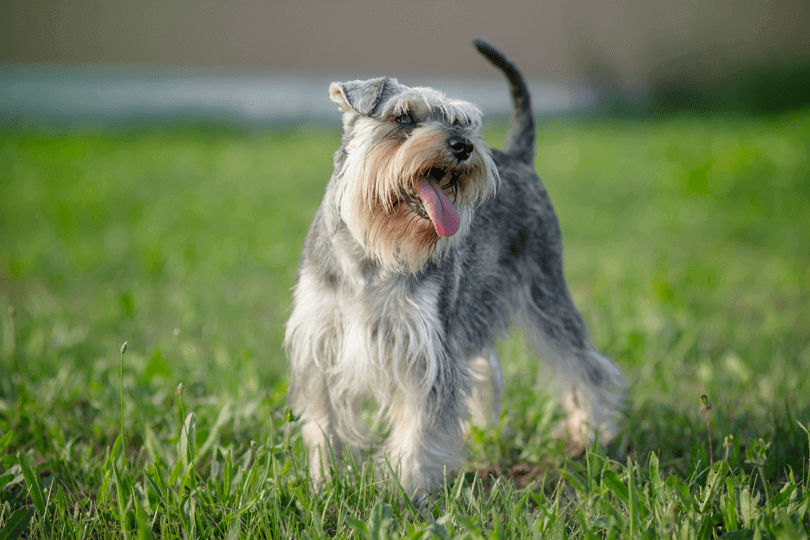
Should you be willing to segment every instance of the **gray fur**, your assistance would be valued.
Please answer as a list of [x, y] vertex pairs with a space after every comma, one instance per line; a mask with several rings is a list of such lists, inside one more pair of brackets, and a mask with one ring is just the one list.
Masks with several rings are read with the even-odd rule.
[[357, 112], [364, 116], [374, 116], [378, 109], [380, 104], [386, 102], [388, 98], [399, 93], [403, 87], [394, 79], [386, 77], [364, 80], [357, 80], [339, 83], [335, 83], [348, 104]]
[[534, 141], [534, 121], [529, 91], [522, 74], [514, 63], [502, 54], [499, 50], [483, 39], [475, 39], [473, 43], [479, 52], [502, 71], [510, 84], [510, 90], [514, 106], [509, 128], [503, 147], [503, 152], [511, 155], [523, 162], [531, 163], [535, 154]]
[[[357, 421], [357, 407], [364, 394], [375, 398], [392, 431], [381, 444], [380, 457], [390, 461], [405, 488], [422, 494], [439, 486], [447, 472], [463, 463], [463, 439], [470, 410], [478, 422], [497, 420], [503, 376], [491, 345], [513, 321], [560, 381], [570, 437], [581, 446], [598, 432], [603, 442], [616, 435], [626, 387], [620, 370], [590, 344], [583, 319], [573, 303], [564, 278], [560, 227], [548, 196], [531, 163], [534, 144], [528, 94], [518, 69], [491, 45], [476, 43], [479, 49], [506, 73], [512, 83], [516, 119], [507, 135], [511, 152], [488, 151], [480, 144], [480, 116], [473, 105], [446, 99], [432, 89], [410, 89], [389, 78], [333, 84], [329, 93], [344, 113], [344, 140], [335, 155], [335, 171], [304, 245], [285, 342], [291, 365], [290, 403], [302, 417], [304, 438], [310, 449], [310, 471], [315, 482], [328, 478], [330, 452], [337, 457], [366, 448], [372, 443]], [[372, 136], [403, 129], [390, 117], [404, 102], [430, 103], [432, 112], [419, 122], [442, 123], [448, 137], [460, 132], [476, 142], [477, 157], [487, 164], [485, 181], [498, 193], [457, 208], [467, 224], [452, 238], [440, 238], [433, 255], [415, 272], [407, 272], [366, 250], [364, 233], [347, 224], [345, 202], [361, 180], [358, 151], [369, 147]]]

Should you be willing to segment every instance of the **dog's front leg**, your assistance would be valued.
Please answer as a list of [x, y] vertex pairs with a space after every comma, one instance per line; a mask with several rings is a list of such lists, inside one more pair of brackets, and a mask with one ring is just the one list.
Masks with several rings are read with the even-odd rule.
[[397, 390], [389, 408], [390, 435], [386, 443], [385, 457], [398, 475], [400, 483], [415, 500], [421, 500], [444, 482], [445, 475], [457, 468], [463, 463], [465, 455], [463, 447], [463, 429], [467, 414], [467, 393], [463, 391], [466, 386], [459, 384], [465, 374], [457, 373], [451, 376], [446, 371], [426, 395], [420, 396], [417, 388], [401, 388]]

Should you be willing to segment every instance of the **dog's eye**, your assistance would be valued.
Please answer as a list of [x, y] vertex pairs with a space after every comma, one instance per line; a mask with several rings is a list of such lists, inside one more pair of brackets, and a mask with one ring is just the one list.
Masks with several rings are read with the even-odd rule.
[[414, 117], [409, 113], [404, 113], [396, 117], [396, 121], [401, 125], [412, 125], [416, 123]]

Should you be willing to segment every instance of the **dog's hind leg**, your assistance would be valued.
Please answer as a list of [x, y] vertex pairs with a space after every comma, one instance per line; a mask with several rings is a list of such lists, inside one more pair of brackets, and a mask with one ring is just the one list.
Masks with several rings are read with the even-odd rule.
[[564, 282], [558, 282], [547, 274], [541, 274], [530, 284], [519, 302], [519, 306], [514, 315], [515, 323], [519, 326], [539, 357], [550, 366], [561, 387], [561, 398], [568, 415], [567, 424], [572, 443], [580, 448], [586, 443], [592, 441], [597, 433], [600, 441], [606, 443], [613, 439], [618, 432], [621, 413], [625, 403], [626, 383], [620, 370], [610, 359], [598, 352], [588, 340], [585, 324], [573, 303]]

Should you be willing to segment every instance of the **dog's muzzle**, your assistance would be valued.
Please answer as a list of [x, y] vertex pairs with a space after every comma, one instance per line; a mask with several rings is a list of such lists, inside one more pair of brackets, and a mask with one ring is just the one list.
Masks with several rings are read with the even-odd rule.
[[471, 141], [465, 137], [459, 136], [452, 136], [447, 139], [447, 143], [455, 158], [459, 163], [467, 160], [471, 155], [474, 149], [474, 147]]

